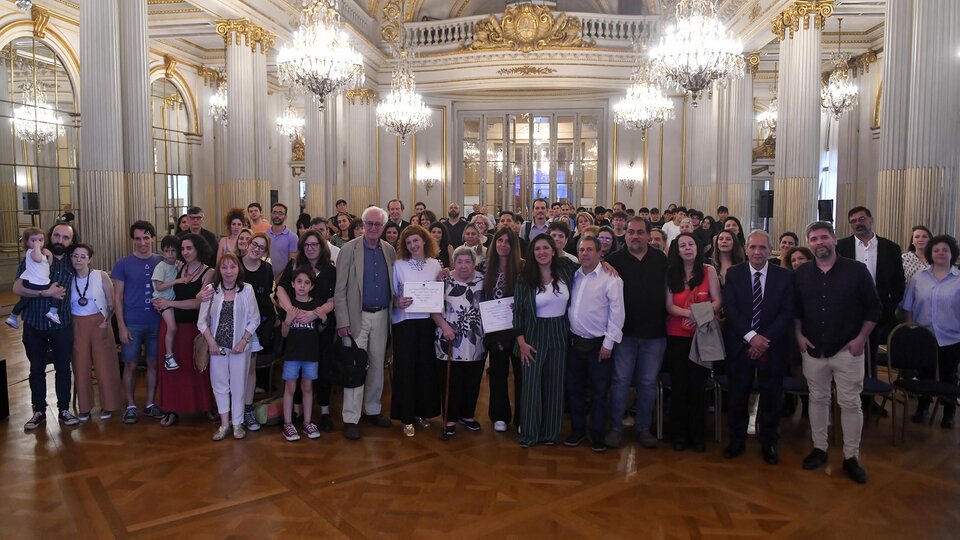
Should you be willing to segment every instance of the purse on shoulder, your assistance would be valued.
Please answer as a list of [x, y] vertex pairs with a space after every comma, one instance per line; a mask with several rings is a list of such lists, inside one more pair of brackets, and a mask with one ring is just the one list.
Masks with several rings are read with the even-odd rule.
[[194, 364], [197, 370], [201, 372], [205, 371], [209, 365], [210, 357], [209, 347], [202, 333], [194, 337], [193, 346], [193, 354]]

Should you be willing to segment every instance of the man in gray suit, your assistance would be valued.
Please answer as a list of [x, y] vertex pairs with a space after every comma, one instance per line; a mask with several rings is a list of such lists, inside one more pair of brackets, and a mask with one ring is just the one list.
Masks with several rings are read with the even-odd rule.
[[335, 312], [339, 336], [349, 336], [368, 354], [368, 369], [364, 386], [344, 390], [343, 408], [344, 436], [350, 440], [360, 439], [359, 421], [363, 412], [365, 421], [379, 427], [389, 428], [392, 422], [381, 413], [381, 398], [384, 380], [383, 376], [386, 342], [390, 326], [391, 303], [393, 299], [392, 274], [396, 253], [394, 248], [379, 238], [388, 217], [383, 209], [371, 205], [361, 215], [364, 227], [364, 235], [348, 242], [342, 247], [338, 257], [335, 296]]

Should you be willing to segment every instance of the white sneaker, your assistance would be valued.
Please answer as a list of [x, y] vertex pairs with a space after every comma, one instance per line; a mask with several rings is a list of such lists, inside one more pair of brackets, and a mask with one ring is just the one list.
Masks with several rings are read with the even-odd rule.
[[494, 430], [497, 432], [503, 432], [507, 431], [508, 427], [506, 422], [502, 421], [496, 421], [494, 424]]
[[49, 312], [48, 311], [45, 315], [49, 320], [59, 325], [62, 324], [60, 319], [57, 313]]
[[14, 329], [19, 329], [19, 324], [17, 316], [11, 313], [4, 321], [6, 325]]
[[179, 365], [172, 354], [167, 354], [164, 360], [164, 368], [168, 371], [173, 371], [179, 369]]

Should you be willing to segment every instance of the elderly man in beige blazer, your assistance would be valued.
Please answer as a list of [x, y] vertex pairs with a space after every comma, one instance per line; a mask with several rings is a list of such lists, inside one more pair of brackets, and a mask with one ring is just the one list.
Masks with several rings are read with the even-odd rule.
[[383, 209], [371, 205], [361, 215], [364, 227], [363, 235], [348, 242], [342, 247], [338, 258], [335, 294], [335, 314], [340, 337], [352, 337], [359, 347], [366, 350], [368, 357], [368, 369], [364, 386], [344, 390], [343, 408], [344, 436], [350, 440], [360, 439], [359, 421], [363, 412], [365, 421], [379, 427], [390, 428], [391, 420], [381, 413], [381, 401], [384, 379], [384, 365], [386, 344], [390, 326], [391, 307], [393, 300], [392, 271], [397, 251], [388, 243], [379, 239], [388, 217]]

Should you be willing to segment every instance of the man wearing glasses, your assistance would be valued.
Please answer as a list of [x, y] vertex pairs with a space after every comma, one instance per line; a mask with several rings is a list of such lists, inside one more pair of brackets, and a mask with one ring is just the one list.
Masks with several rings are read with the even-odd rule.
[[199, 207], [193, 206], [188, 208], [187, 214], [189, 229], [177, 231], [176, 236], [181, 237], [188, 233], [192, 233], [200, 235], [210, 245], [209, 255], [206, 260], [201, 261], [206, 265], [212, 267], [216, 267], [216, 255], [218, 248], [218, 239], [212, 232], [203, 228], [204, 216], [203, 210]]
[[270, 256], [275, 282], [278, 280], [287, 264], [288, 259], [295, 258], [298, 251], [297, 245], [298, 237], [284, 224], [287, 217], [288, 207], [281, 203], [276, 203], [271, 208], [271, 227], [268, 233], [270, 240]]
[[383, 209], [371, 205], [361, 215], [364, 226], [363, 236], [351, 240], [342, 246], [338, 259], [335, 299], [335, 317], [340, 337], [350, 336], [368, 354], [368, 368], [364, 386], [344, 390], [342, 413], [344, 425], [344, 436], [350, 440], [357, 440], [361, 436], [358, 424], [362, 413], [366, 422], [387, 429], [391, 424], [389, 418], [381, 413], [381, 398], [384, 380], [383, 370], [387, 337], [390, 327], [391, 303], [393, 299], [392, 272], [397, 253], [390, 244], [379, 239], [388, 217]]

